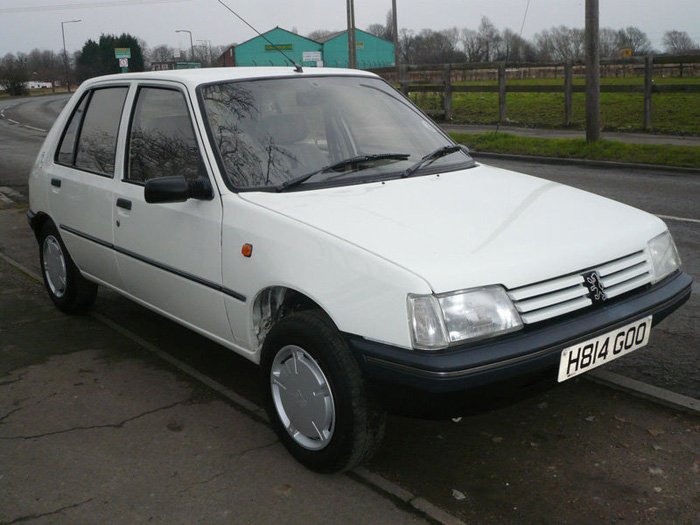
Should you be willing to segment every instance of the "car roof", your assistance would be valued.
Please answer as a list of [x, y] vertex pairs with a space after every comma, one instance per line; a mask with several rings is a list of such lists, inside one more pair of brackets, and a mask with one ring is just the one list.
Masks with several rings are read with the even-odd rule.
[[372, 73], [359, 70], [335, 68], [327, 68], [307, 67], [301, 72], [296, 72], [294, 68], [290, 67], [225, 67], [171, 70], [116, 74], [92, 78], [85, 82], [86, 87], [103, 82], [140, 80], [169, 81], [180, 82], [193, 88], [199, 85], [208, 83], [252, 79], [258, 79], [282, 77], [341, 76], [356, 76], [377, 77]]

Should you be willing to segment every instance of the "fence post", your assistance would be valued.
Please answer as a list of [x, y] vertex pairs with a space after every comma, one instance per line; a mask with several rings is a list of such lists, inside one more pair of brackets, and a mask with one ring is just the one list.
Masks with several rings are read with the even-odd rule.
[[443, 70], [444, 94], [443, 99], [443, 103], [446, 121], [451, 121], [453, 116], [452, 111], [452, 80], [451, 82], [452, 71], [450, 65], [446, 64]]
[[565, 120], [564, 125], [569, 128], [572, 124], [573, 118], [573, 63], [570, 61], [565, 64], [564, 89], [564, 102]]
[[501, 63], [498, 67], [498, 117], [499, 123], [505, 123], [506, 119], [506, 74], [505, 63]]
[[406, 64], [401, 64], [399, 67], [399, 79], [400, 91], [407, 97], [409, 93], [408, 84], [409, 84], [408, 69]]
[[643, 127], [645, 131], [650, 131], [652, 124], [652, 105], [651, 101], [653, 81], [653, 56], [650, 55], [645, 58], [644, 92], [643, 121]]

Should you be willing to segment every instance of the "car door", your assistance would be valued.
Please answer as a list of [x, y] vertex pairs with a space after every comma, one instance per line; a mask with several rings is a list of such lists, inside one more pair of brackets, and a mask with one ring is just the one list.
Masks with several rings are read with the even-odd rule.
[[[195, 132], [189, 100], [185, 90], [174, 84], [163, 85], [145, 84], [137, 86], [126, 136], [125, 157], [122, 176], [116, 187], [113, 205], [115, 214], [114, 237], [117, 265], [127, 293], [135, 299], [220, 342], [230, 342], [232, 338], [221, 290], [221, 230], [222, 210], [221, 199], [201, 155], [201, 144]], [[214, 188], [212, 199], [190, 199], [184, 202], [161, 204], [146, 203], [144, 193], [145, 182], [152, 179], [179, 175], [188, 180], [209, 180]]]
[[113, 240], [112, 205], [118, 132], [129, 86], [123, 84], [99, 86], [84, 93], [72, 113], [65, 126], [52, 163], [47, 163], [49, 191], [49, 208], [51, 216], [59, 231], [73, 260], [85, 275], [101, 283], [119, 287], [119, 277], [112, 248]]

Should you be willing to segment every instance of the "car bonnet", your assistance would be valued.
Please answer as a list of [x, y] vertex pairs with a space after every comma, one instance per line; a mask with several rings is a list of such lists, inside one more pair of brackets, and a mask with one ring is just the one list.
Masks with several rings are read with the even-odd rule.
[[343, 240], [407, 269], [425, 279], [436, 293], [494, 284], [513, 288], [580, 271], [645, 249], [647, 241], [665, 229], [664, 223], [654, 216], [623, 204], [557, 183], [501, 169], [481, 165], [471, 169], [405, 179], [286, 193], [242, 192], [242, 198]]

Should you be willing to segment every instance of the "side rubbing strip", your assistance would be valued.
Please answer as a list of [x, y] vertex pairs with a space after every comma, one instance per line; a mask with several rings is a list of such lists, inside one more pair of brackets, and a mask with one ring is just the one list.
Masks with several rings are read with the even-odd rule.
[[69, 227], [61, 224], [59, 227], [62, 230], [85, 239], [110, 249], [114, 249], [114, 245], [85, 233], [79, 231]]
[[173, 274], [201, 285], [215, 290], [242, 302], [246, 302], [246, 296], [235, 291], [222, 286], [216, 283], [209, 281], [188, 273], [147, 258], [125, 249], [118, 247], [94, 237], [64, 225], [60, 225], [60, 229], [67, 232], [102, 246], [113, 250], [121, 254], [129, 257], [162, 270]]

